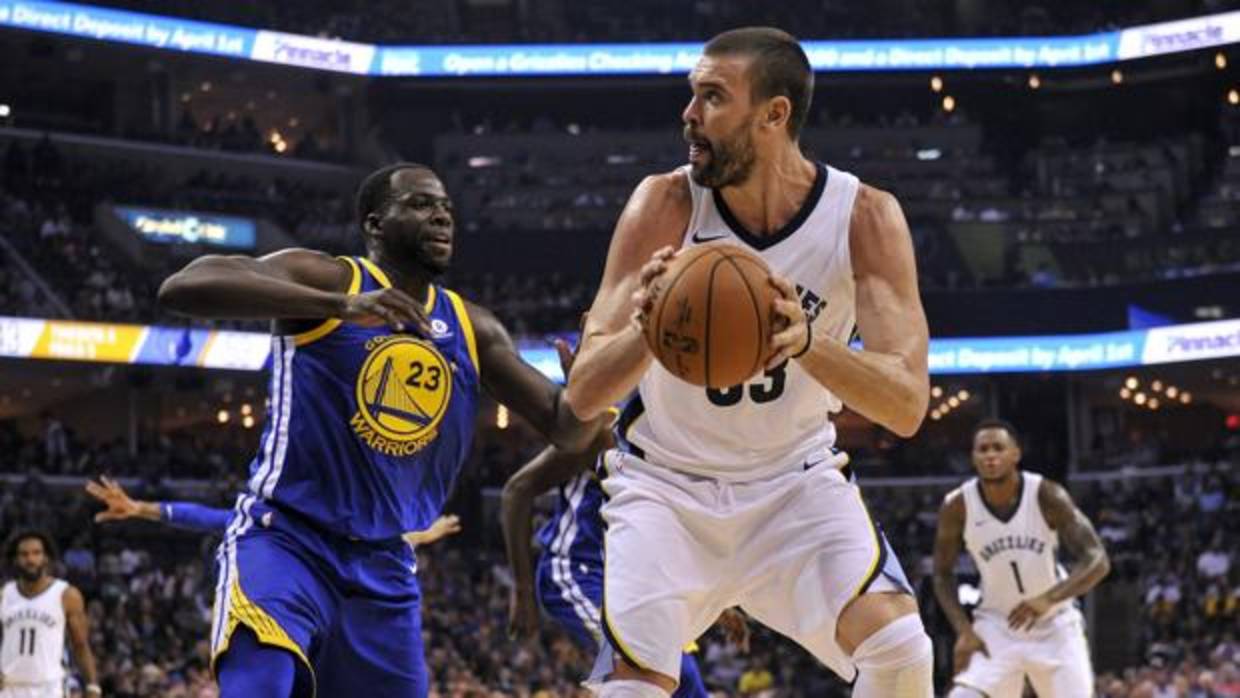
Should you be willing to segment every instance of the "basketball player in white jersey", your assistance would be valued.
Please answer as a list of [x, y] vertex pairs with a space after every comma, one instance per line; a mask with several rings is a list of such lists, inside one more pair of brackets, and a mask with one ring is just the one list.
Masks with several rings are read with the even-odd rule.
[[49, 569], [54, 557], [54, 548], [50, 538], [43, 533], [29, 531], [16, 534], [11, 540], [7, 550], [7, 558], [16, 570], [17, 578], [0, 587], [0, 683], [0, 698], [63, 698], [65, 677], [63, 659], [67, 627], [74, 659], [86, 683], [85, 694], [88, 698], [97, 698], [103, 694], [97, 679], [95, 660], [88, 643], [89, 631], [83, 596], [77, 588], [50, 575]]
[[[620, 216], [566, 396], [578, 417], [595, 417], [637, 388], [617, 423], [617, 449], [606, 454], [604, 629], [610, 646], [595, 665], [596, 688], [607, 698], [668, 696], [675, 688], [681, 647], [705, 631], [725, 607], [740, 606], [756, 620], [795, 640], [853, 686], [857, 698], [928, 698], [931, 694], [932, 650], [900, 566], [869, 514], [846, 468], [847, 457], [834, 452], [835, 430], [828, 417], [844, 405], [902, 436], [911, 436], [923, 421], [928, 400], [927, 333], [908, 226], [894, 197], [803, 155], [797, 141], [810, 104], [814, 78], [806, 55], [794, 38], [776, 29], [747, 27], [712, 38], [688, 79], [693, 94], [682, 115], [690, 165], [644, 179]], [[644, 315], [676, 249], [724, 241], [750, 248], [767, 262], [776, 278], [774, 358], [765, 372], [726, 390], [708, 390], [680, 381], [654, 361], [642, 337]], [[862, 352], [847, 346], [855, 326], [865, 344]]]
[[[978, 475], [947, 495], [941, 507], [935, 545], [934, 593], [957, 635], [954, 657], [956, 674], [949, 698], [1021, 698], [1026, 675], [1040, 698], [1086, 698], [1093, 695], [1094, 681], [1083, 619], [1073, 600], [1089, 591], [1109, 573], [1109, 559], [1092, 525], [1061, 485], [1019, 468], [1021, 452], [1014, 426], [1002, 420], [985, 420], [974, 430], [972, 460]], [[982, 599], [971, 622], [958, 601], [954, 568], [963, 544], [980, 572]], [[1061, 542], [1077, 560], [1069, 576], [1057, 562], [1056, 552]]]

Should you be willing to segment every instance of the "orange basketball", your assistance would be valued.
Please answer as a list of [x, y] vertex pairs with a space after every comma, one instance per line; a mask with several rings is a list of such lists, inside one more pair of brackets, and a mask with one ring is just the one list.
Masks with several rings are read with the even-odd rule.
[[680, 251], [664, 275], [656, 282], [654, 305], [646, 318], [645, 339], [658, 361], [671, 373], [692, 384], [714, 388], [724, 388], [741, 383], [763, 369], [770, 356], [769, 346], [772, 333], [772, 308], [777, 292], [769, 282], [770, 272], [765, 262], [755, 254], [734, 245], [716, 244], [696, 246]]

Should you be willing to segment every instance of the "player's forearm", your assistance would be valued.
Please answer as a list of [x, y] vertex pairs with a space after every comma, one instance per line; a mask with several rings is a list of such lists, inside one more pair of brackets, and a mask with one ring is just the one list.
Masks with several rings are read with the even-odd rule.
[[76, 642], [72, 644], [75, 662], [80, 672], [85, 683], [90, 684], [98, 684], [98, 679], [95, 659], [88, 643], [84, 641], [82, 642]]
[[504, 486], [501, 501], [501, 523], [507, 557], [514, 579], [514, 583], [518, 590], [528, 591], [533, 589], [535, 581], [532, 561], [533, 555], [530, 542], [532, 537], [532, 503], [534, 495], [514, 479]]
[[312, 319], [338, 317], [343, 311], [346, 295], [322, 290], [265, 274], [255, 268], [253, 259], [212, 255], [200, 258], [164, 281], [158, 292], [159, 304], [170, 311], [187, 316], [214, 319]]
[[227, 527], [228, 522], [231, 517], [231, 511], [226, 509], [210, 507], [190, 502], [163, 502], [157, 506], [157, 516], [168, 524], [186, 529], [205, 532], [223, 532]]
[[946, 575], [937, 572], [933, 578], [933, 588], [935, 596], [941, 609], [948, 620], [957, 636], [973, 630], [967, 614], [959, 602], [956, 593], [956, 581], [954, 575]]
[[155, 521], [161, 521], [163, 516], [159, 502], [135, 501], [136, 509], [135, 517], [146, 520]]
[[565, 394], [567, 404], [579, 419], [593, 420], [632, 392], [649, 366], [652, 356], [639, 330], [633, 324], [627, 324], [620, 332], [583, 338], [583, 346], [575, 361]]
[[1056, 603], [1082, 596], [1090, 591], [1110, 573], [1110, 565], [1109, 558], [1103, 550], [1093, 552], [1088, 558], [1074, 568], [1068, 577], [1058, 583], [1047, 592], [1047, 597], [1052, 603]]
[[915, 434], [924, 419], [929, 399], [929, 382], [926, 370], [913, 369], [902, 356], [865, 351], [854, 351], [844, 344], [816, 333], [808, 352], [798, 359], [802, 368], [833, 393], [852, 410], [902, 437], [908, 438]]

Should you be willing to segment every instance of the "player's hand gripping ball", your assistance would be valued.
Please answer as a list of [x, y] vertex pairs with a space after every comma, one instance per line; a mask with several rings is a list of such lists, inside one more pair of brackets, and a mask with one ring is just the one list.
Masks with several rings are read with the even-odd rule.
[[[652, 265], [643, 270], [644, 306], [638, 312], [646, 341], [655, 357], [669, 372], [692, 384], [714, 388], [726, 388], [743, 382], [765, 368], [772, 356], [771, 339], [776, 323], [772, 310], [778, 292], [772, 284], [770, 270], [760, 257], [738, 246], [725, 244], [711, 244], [684, 249], [672, 256], [662, 255], [666, 270], [656, 274], [646, 274]], [[659, 256], [652, 263], [657, 271]]]

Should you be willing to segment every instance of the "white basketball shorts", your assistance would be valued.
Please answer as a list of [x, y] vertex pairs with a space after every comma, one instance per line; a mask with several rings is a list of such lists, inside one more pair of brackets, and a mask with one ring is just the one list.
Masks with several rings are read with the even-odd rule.
[[1024, 677], [1028, 677], [1039, 698], [1088, 698], [1094, 695], [1094, 677], [1082, 615], [1074, 608], [1067, 608], [1027, 632], [1009, 630], [1006, 619], [987, 614], [976, 617], [973, 628], [987, 645], [989, 657], [979, 653], [973, 654], [965, 670], [955, 677], [955, 683], [981, 692], [990, 698], [1019, 698], [1023, 695]]
[[[682, 648], [705, 632], [726, 608], [738, 606], [759, 622], [799, 643], [845, 680], [852, 680], [857, 673], [847, 654], [836, 644], [836, 620], [847, 604], [866, 591], [909, 591], [909, 585], [896, 557], [867, 510], [858, 488], [839, 471], [848, 458], [841, 454], [823, 462], [758, 481], [733, 483], [681, 473], [648, 463], [634, 455], [612, 449], [602, 459], [607, 472], [601, 484], [608, 498], [601, 510], [606, 526], [603, 612], [604, 629], [611, 648], [637, 667], [674, 677], [679, 675]], [[590, 681], [599, 682], [612, 668], [605, 650]]]

